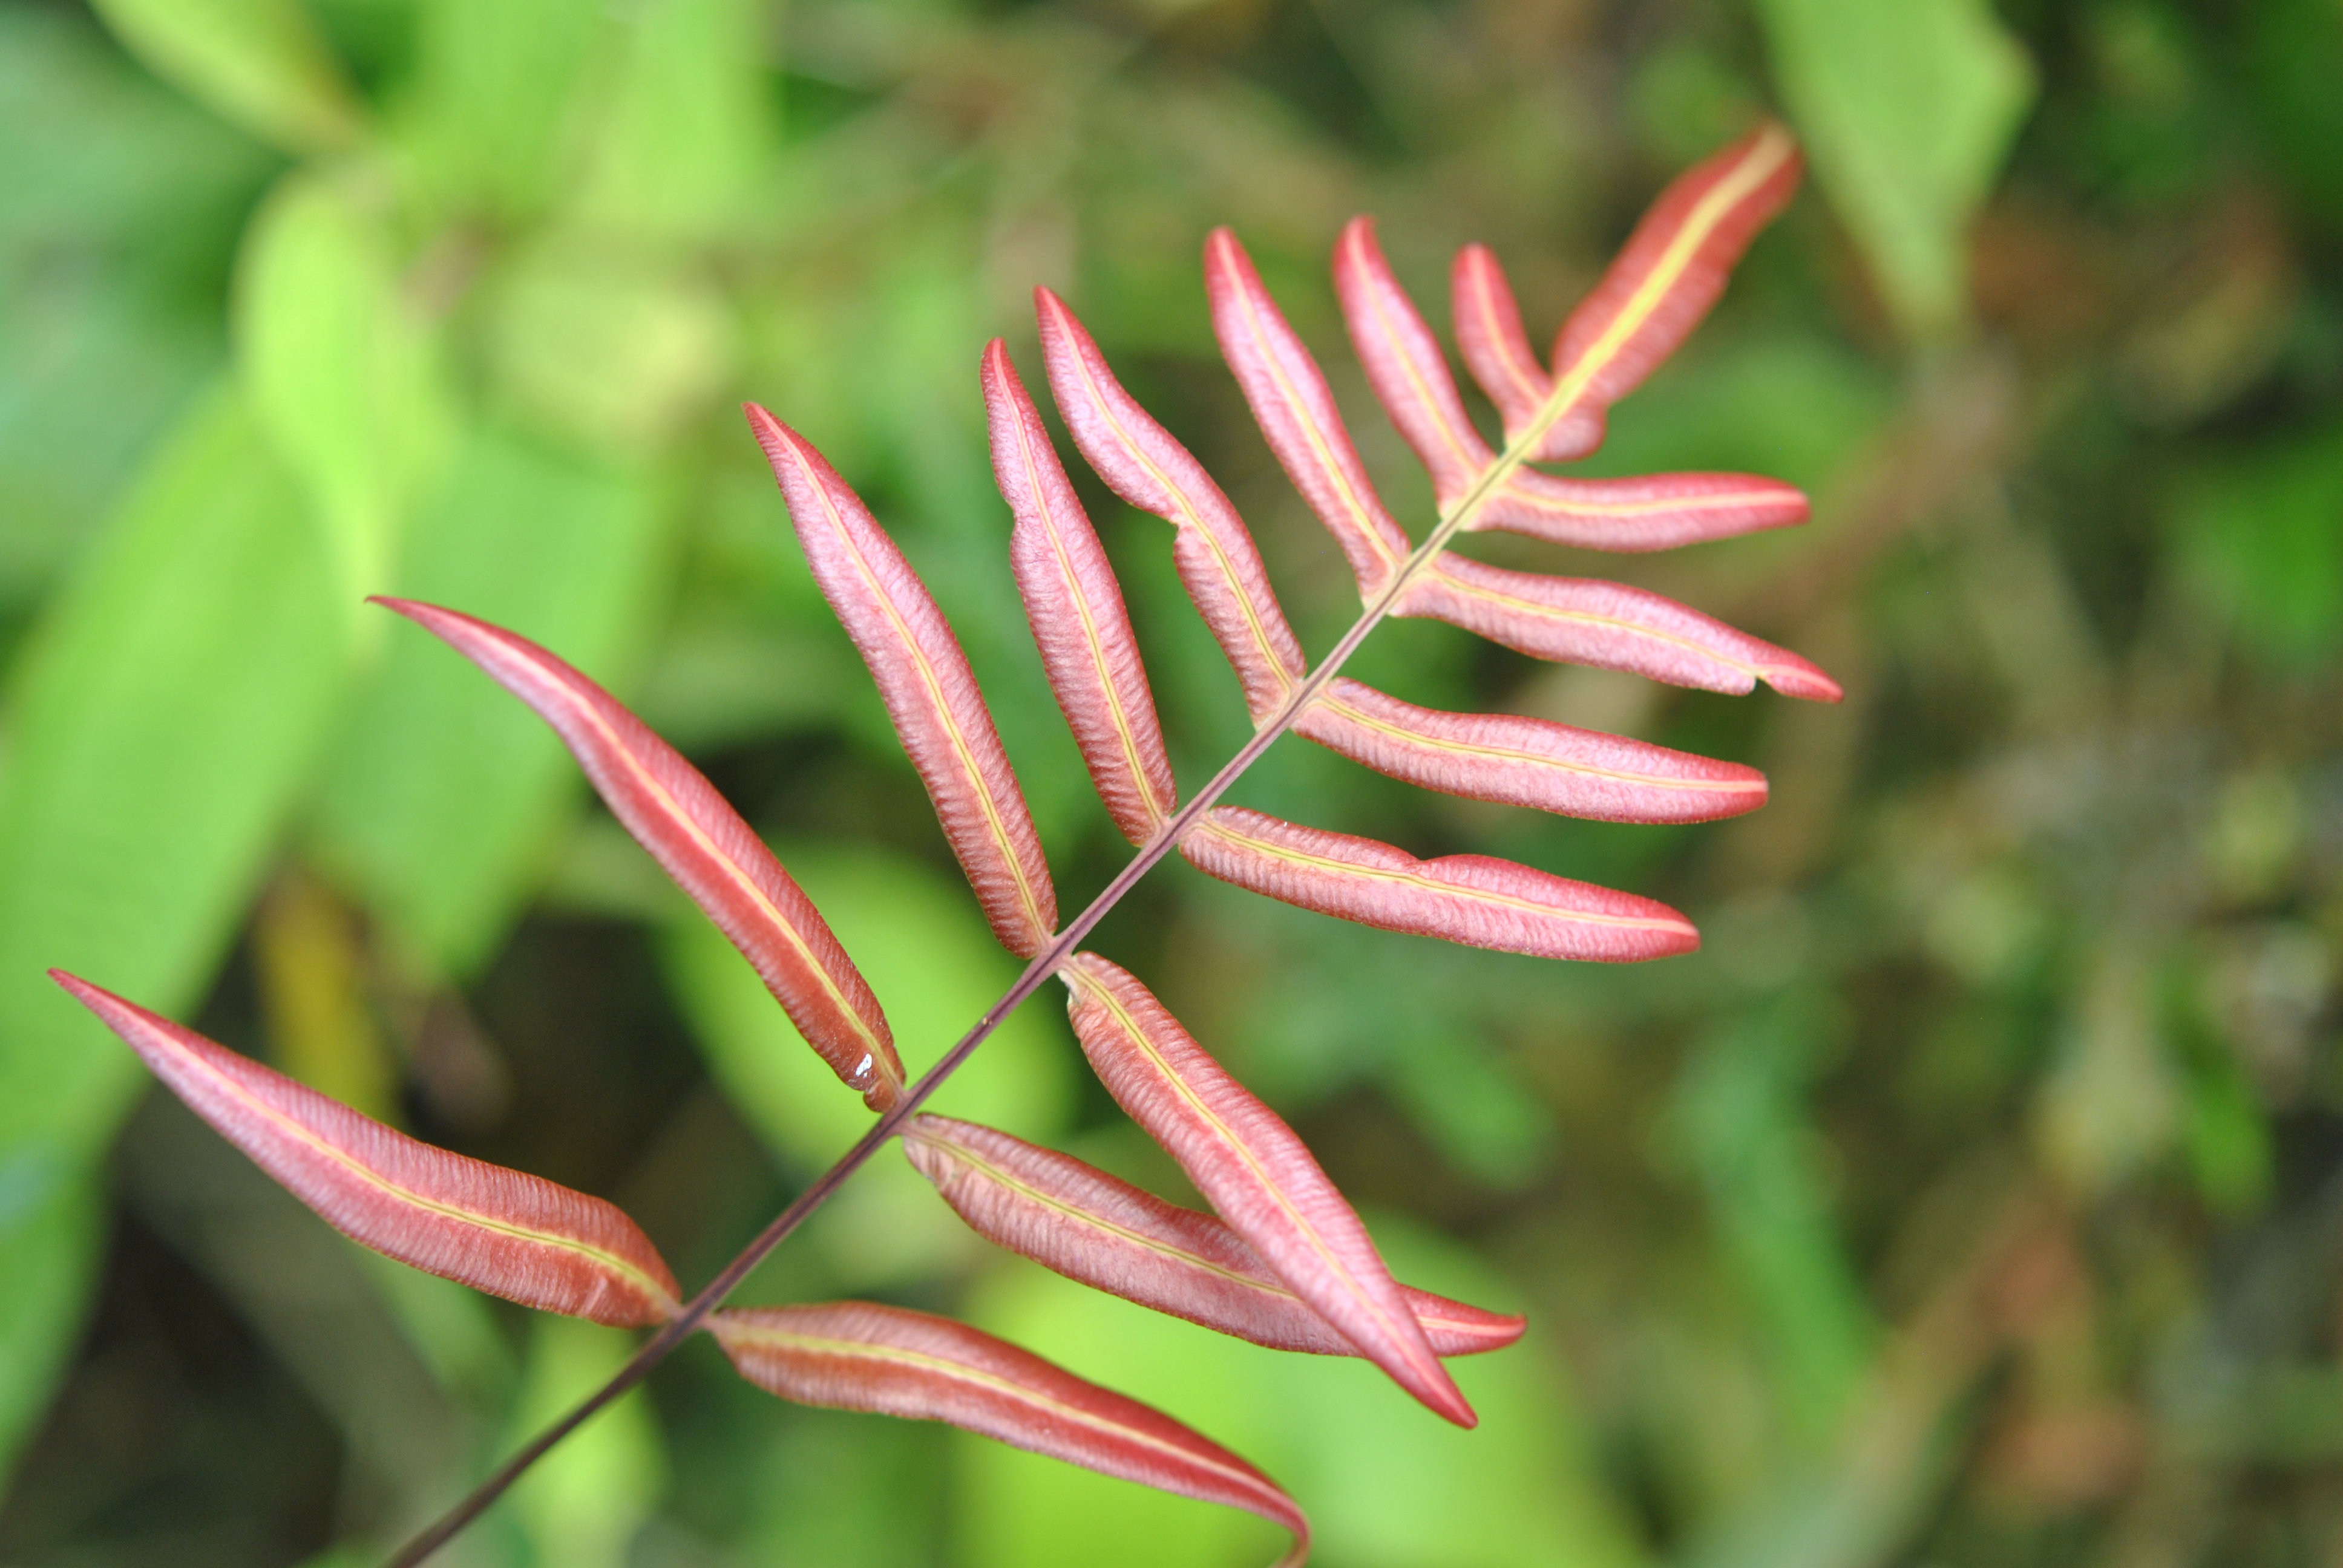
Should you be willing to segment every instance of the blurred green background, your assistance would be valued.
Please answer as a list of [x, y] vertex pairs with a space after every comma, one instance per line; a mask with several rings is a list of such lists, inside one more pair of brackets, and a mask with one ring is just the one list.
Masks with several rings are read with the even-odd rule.
[[[692, 1282], [706, 1278], [862, 1124], [737, 959], [603, 815], [538, 721], [429, 638], [357, 601], [382, 588], [459, 606], [546, 642], [638, 704], [778, 844], [865, 967], [915, 1069], [935, 1059], [1014, 971], [989, 940], [850, 648], [821, 608], [734, 401], [754, 396], [815, 438], [895, 529], [969, 646], [1074, 907], [1127, 853], [1089, 791], [1016, 610], [974, 371], [996, 332], [1038, 384], [1027, 289], [1065, 292], [1140, 395], [1219, 475], [1253, 525], [1307, 646], [1324, 648], [1355, 607], [1338, 553], [1284, 485], [1212, 351], [1196, 262], [1206, 229], [1232, 223], [1330, 373], [1396, 512], [1423, 528], [1430, 495], [1352, 366], [1323, 269], [1342, 219], [1374, 211], [1400, 276], [1443, 326], [1447, 256], [1490, 241], [1548, 334], [1665, 178], [1771, 111], [1806, 140], [1815, 176], [1681, 357], [1620, 408], [1596, 470], [1745, 467], [1809, 487], [1811, 527], [1657, 558], [1578, 558], [1497, 540], [1476, 553], [1647, 583], [1807, 653], [1846, 683], [1843, 708], [1702, 695], [1530, 662], [1422, 622], [1380, 632], [1356, 672], [1418, 702], [1538, 713], [1762, 765], [1775, 800], [1752, 819], [1693, 830], [1577, 824], [1419, 794], [1289, 740], [1240, 788], [1247, 804], [1434, 851], [1481, 850], [1669, 899], [1704, 926], [1701, 955], [1615, 971], [1483, 954], [1342, 926], [1165, 868], [1099, 938], [1299, 1127], [1412, 1282], [1531, 1314], [1519, 1348], [1457, 1368], [1484, 1427], [1448, 1431], [1361, 1365], [1275, 1356], [1079, 1290], [975, 1241], [890, 1153], [749, 1283], [749, 1299], [868, 1295], [958, 1313], [1194, 1422], [1280, 1476], [1317, 1518], [1328, 1568], [2343, 1563], [2343, 5], [2319, 0], [0, 0], [0, 1560], [31, 1565], [363, 1563], [625, 1355], [625, 1336], [509, 1310], [342, 1242], [167, 1098], [40, 973], [65, 964], [430, 1139], [617, 1200]], [[697, 1343], [537, 1474], [446, 1561], [540, 1568], [1253, 1563], [1277, 1550], [1267, 1527], [923, 1426], [783, 1407]], [[1045, 1000], [982, 1052], [945, 1102], [1181, 1196], [1178, 1175], [1104, 1100]], [[1183, 779], [1198, 782], [1246, 733], [1236, 688], [1170, 572], [1165, 532], [1079, 476], [1131, 595]]]

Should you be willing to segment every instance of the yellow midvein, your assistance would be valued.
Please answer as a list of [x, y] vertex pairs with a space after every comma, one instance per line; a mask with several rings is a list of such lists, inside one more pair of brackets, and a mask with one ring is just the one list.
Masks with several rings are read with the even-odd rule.
[[[1307, 1219], [1288, 1200], [1283, 1190], [1222, 1118], [1171, 1068], [1120, 1000], [1106, 986], [1068, 970], [1109, 1009], [1128, 1038], [1172, 1089], [1211, 1129], [1217, 1139], [1250, 1171], [1259, 1186], [1282, 1211], [1330, 1270], [1349, 1284], [1352, 1295], [1404, 1347], [1409, 1337], [1394, 1322], [1380, 1300], [1367, 1291]], [[1421, 1339], [1421, 1327], [1410, 1318], [1409, 1324]]]
[[[876, 1361], [938, 1373], [950, 1379], [986, 1388], [1071, 1422], [1131, 1442], [1216, 1473], [1257, 1493], [1264, 1484], [1260, 1478], [1190, 1450], [1050, 1397], [1009, 1380], [955, 1361], [919, 1352], [852, 1341], [836, 1340], [732, 1322], [724, 1324], [724, 1333], [739, 1339], [818, 1354]], [[1275, 1493], [1281, 1503], [1286, 1502], [1282, 1493]]]
[[1772, 667], [1754, 665], [1683, 637], [1633, 621], [1589, 611], [1560, 609], [1468, 583], [1436, 564], [1433, 569], [1445, 584], [1463, 595], [1523, 611], [1546, 618], [1614, 628], [1690, 650], [1745, 672], [1754, 678], [1762, 678]]
[[1294, 678], [1276, 651], [1257, 610], [1220, 540], [1203, 520], [1185, 493], [1166, 476], [1123, 426], [1111, 405], [1096, 384], [1082, 356], [1077, 350], [1071, 355], [1091, 405], [1107, 422], [1127, 455], [1139, 464], [1172, 499], [1184, 519], [1174, 528], [1192, 528], [1212, 553], [1223, 580], [1243, 615], [1263, 665], [1274, 680], [1281, 696], [1291, 696]]
[[1665, 789], [1755, 791], [1765, 788], [1760, 780], [1708, 781], [1621, 771], [1583, 763], [1564, 761], [1534, 752], [1478, 742], [1455, 741], [1433, 738], [1384, 720], [1337, 697], [1321, 697], [1318, 702], [1366, 728], [1372, 729], [1409, 745], [1437, 750], [1523, 762], [1589, 777]]
[[[1419, 406], [1438, 429], [1443, 442], [1459, 463], [1469, 467], [1474, 458], [1433, 395], [1414, 357], [1403, 347], [1404, 339], [1393, 322], [1383, 291], [1370, 278], [1365, 286], [1370, 307], [1373, 310], [1383, 338], [1401, 366]], [[1354, 267], [1363, 277], [1368, 276], [1364, 264], [1354, 261]]]
[[1499, 360], [1520, 391], [1532, 400], [1543, 399], [1551, 387], [1540, 385], [1547, 380], [1541, 369], [1534, 365], [1524, 367], [1516, 351], [1527, 347], [1501, 328], [1492, 296], [1479, 268], [1475, 268], [1473, 286], [1476, 306], [1483, 321], [1484, 339], [1495, 347]]
[[1398, 871], [1358, 865], [1271, 843], [1227, 825], [1224, 821], [1209, 819], [1200, 825], [1199, 831], [1222, 837], [1244, 849], [1293, 865], [1324, 869], [1341, 876], [1402, 883], [1466, 901], [1501, 905], [1544, 917], [1558, 917], [1576, 922], [1634, 929], [1686, 930], [1682, 921], [1614, 915], [1567, 910], [1478, 888], [1437, 880], [1416, 871]]
[[725, 875], [763, 911], [820, 981], [821, 989], [863, 1043], [874, 1069], [900, 1089], [902, 1080], [889, 1063], [887, 1048], [856, 1009], [851, 1006], [793, 924], [733, 860], [719, 849], [650, 771], [640, 764], [595, 708], [581, 696], [557, 683], [552, 688], [572, 705], [574, 710], [602, 735], [612, 755], [622, 760], [639, 784], [663, 807], [667, 815], [724, 870]]
[[1068, 553], [1057, 521], [1053, 519], [1024, 420], [1014, 419], [1027, 484], [1061, 574], [1076, 611], [1104, 699], [1114, 724], [1134, 789], [1151, 825], [1160, 827], [1165, 815], [1141, 759], [1135, 734], [1122, 704], [1087, 596]]
[[946, 1148], [953, 1156], [997, 1183], [1084, 1225], [1118, 1237], [1156, 1253], [1265, 1293], [1298, 1302], [1290, 1291], [1252, 1275], [1239, 1272], [1143, 1233], [1128, 1229], [1091, 1211], [1079, 1209], [1036, 1188], [987, 1161], [963, 1144], [945, 1141], [931, 1134], [920, 1135]]
[[404, 1204], [469, 1225], [572, 1253], [592, 1261], [627, 1277], [656, 1301], [674, 1304], [667, 1288], [629, 1261], [584, 1241], [538, 1231], [456, 1206], [418, 1193], [389, 1180], [257, 1096], [226, 1074], [201, 1062], [196, 1063], [216, 1086], [275, 1126], [281, 1132], [348, 1171], [365, 1182]]
[[990, 834], [1011, 876], [1026, 914], [1036, 934], [1046, 939], [1051, 923], [1042, 918], [1038, 899], [982, 774], [941, 690], [941, 683], [890, 597], [881, 586], [825, 487], [792, 442], [792, 453], [813, 492], [820, 497], [834, 534], [848, 552], [901, 646], [912, 662], [928, 694], [930, 705], [982, 809]]
[[1233, 277], [1233, 266], [1224, 268], [1232, 274], [1231, 287], [1244, 315], [1245, 326], [1259, 356], [1276, 384], [1294, 422], [1299, 426], [1320, 467], [1336, 489], [1351, 517], [1353, 527], [1366, 541], [1387, 568], [1397, 566], [1399, 558], [1377, 528], [1372, 526], [1369, 512], [1352, 487], [1348, 477], [1334, 460], [1322, 433], [1288, 378], [1282, 362], [1268, 343], [1251, 294]]
[[1677, 498], [1627, 502], [1574, 501], [1516, 489], [1509, 493], [1513, 501], [1536, 510], [1567, 516], [1631, 517], [1666, 512], [1691, 512], [1751, 505], [1782, 498], [1778, 492], [1727, 492]]

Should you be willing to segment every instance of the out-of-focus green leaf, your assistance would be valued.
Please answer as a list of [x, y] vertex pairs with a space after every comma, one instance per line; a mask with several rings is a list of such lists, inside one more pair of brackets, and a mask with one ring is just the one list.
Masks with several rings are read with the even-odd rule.
[[[1008, 1263], [980, 1289], [967, 1315], [987, 1329], [1196, 1427], [1259, 1465], [1296, 1496], [1311, 1514], [1322, 1561], [1375, 1568], [1618, 1568], [1643, 1561], [1630, 1533], [1604, 1502], [1567, 1414], [1567, 1396], [1533, 1324], [1530, 1337], [1511, 1350], [1447, 1363], [1483, 1420], [1470, 1434], [1428, 1421], [1361, 1361], [1272, 1352], [1124, 1302], [1020, 1261]], [[1138, 1489], [980, 1439], [954, 1434], [964, 1505], [959, 1516], [960, 1560], [979, 1568], [1056, 1568], [1108, 1562], [1134, 1568], [1258, 1563], [1272, 1557], [1282, 1540], [1273, 1527], [1198, 1503]], [[1376, 1221], [1376, 1237], [1395, 1272], [1411, 1282], [1497, 1307], [1511, 1297], [1504, 1285], [1466, 1257], [1392, 1221]]]
[[615, 255], [600, 239], [574, 234], [537, 246], [518, 257], [494, 289], [487, 343], [499, 391], [517, 417], [588, 450], [605, 453], [653, 454], [708, 408], [728, 369], [734, 327], [721, 296], [692, 270]]
[[2209, 461], [2177, 490], [2175, 511], [2179, 577], [2195, 592], [2231, 618], [2239, 639], [2264, 658], [2280, 665], [2307, 669], [2319, 666], [2343, 645], [2343, 426]]
[[511, 216], [531, 215], [552, 201], [587, 123], [581, 95], [598, 44], [608, 40], [613, 28], [608, 8], [562, 0], [425, 0], [416, 6], [420, 46], [415, 83], [396, 120], [398, 142], [411, 154], [429, 191], [443, 201]]
[[[629, 1560], [628, 1546], [667, 1484], [666, 1452], [648, 1394], [639, 1387], [614, 1402], [531, 1470], [512, 1490], [512, 1506], [523, 1523], [536, 1568], [619, 1568]], [[537, 1316], [522, 1392], [515, 1406], [508, 1447], [529, 1438], [608, 1380], [633, 1352], [634, 1335], [553, 1313]]]
[[617, 14], [624, 35], [612, 70], [596, 93], [590, 141], [574, 211], [592, 225], [651, 235], [695, 238], [739, 221], [774, 141], [765, 82], [768, 9], [758, 0], [649, 0]]
[[[562, 802], [578, 793], [577, 771], [558, 740], [536, 715], [437, 640], [400, 626], [385, 638], [382, 658], [352, 707], [327, 771], [316, 821], [318, 856], [427, 959], [452, 975], [469, 975], [492, 954], [563, 821]], [[480, 616], [542, 643], [597, 678], [609, 680], [631, 662], [659, 593], [659, 505], [640, 473], [574, 457], [490, 427], [474, 436], [435, 499], [418, 515], [397, 573], [398, 592]]]
[[1833, 1435], [1861, 1380], [1877, 1334], [1865, 1294], [1836, 1232], [1830, 1198], [1810, 1141], [1816, 1136], [1803, 1101], [1819, 1040], [1830, 1027], [1811, 999], [1792, 998], [1749, 1009], [1746, 1018], [1726, 1029], [1693, 1060], [1678, 1091], [1674, 1125], [1701, 1177], [1726, 1251], [1750, 1294], [1772, 1349], [1781, 1403], [1805, 1440], [1818, 1444]]
[[224, 343], [216, 311], [216, 267], [274, 157], [138, 70], [89, 19], [58, 7], [0, 7], [0, 489], [8, 508], [0, 533], [0, 612], [26, 603], [84, 543], [155, 438], [214, 369]]
[[428, 334], [399, 285], [389, 215], [378, 199], [360, 190], [355, 179], [295, 175], [278, 188], [256, 220], [240, 263], [235, 323], [238, 367], [250, 404], [283, 461], [306, 484], [339, 558], [347, 604], [387, 586], [399, 525], [418, 481], [445, 442], [447, 417], [435, 382]]
[[222, 116], [292, 152], [308, 152], [339, 147], [355, 139], [363, 114], [338, 65], [299, 0], [96, 0], [96, 9], [126, 45], [153, 70]]
[[1916, 338], [1939, 337], [1958, 326], [1966, 311], [1966, 230], [1969, 220], [1989, 190], [2035, 92], [2032, 65], [2023, 48], [1997, 21], [1987, 0], [1760, 0], [1776, 75], [1819, 179], [1862, 249], [1899, 325]]
[[92, 1177], [11, 1163], [0, 1176], [0, 1266], [12, 1284], [0, 1296], [0, 1478], [11, 1472], [17, 1453], [47, 1408], [78, 1334], [106, 1233], [103, 1209]]
[[[66, 967], [167, 1011], [188, 1005], [229, 938], [276, 829], [309, 763], [347, 668], [345, 619], [332, 605], [333, 573], [294, 488], [235, 395], [222, 392], [188, 417], [126, 504], [106, 539], [42, 625], [13, 682], [10, 747], [0, 785], [0, 1192], [19, 1193], [30, 1214], [76, 1181], [142, 1077], [134, 1058], [45, 977], [48, 966]], [[28, 1388], [46, 1381], [56, 1344], [8, 1344], [4, 1357]], [[82, 1284], [61, 1256], [48, 1284], [77, 1299]], [[17, 1321], [31, 1333], [36, 1312]]]

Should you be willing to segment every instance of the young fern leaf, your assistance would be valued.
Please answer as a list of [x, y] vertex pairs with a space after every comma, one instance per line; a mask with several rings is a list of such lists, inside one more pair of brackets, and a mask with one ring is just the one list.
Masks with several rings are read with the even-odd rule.
[[[971, 1228], [995, 1242], [1076, 1281], [1140, 1304], [1269, 1348], [1302, 1352], [1356, 1356], [1360, 1351], [1282, 1282], [1235, 1230], [1213, 1216], [1177, 1207], [1071, 1157], [1031, 1144], [994, 1129], [924, 1114], [905, 1124], [905, 1154]], [[1434, 1352], [1444, 1357], [1498, 1350], [1517, 1341], [1525, 1326], [1523, 1318], [1495, 1313], [1401, 1285], [1400, 1291]]]
[[1287, 1528], [1295, 1540], [1281, 1568], [1305, 1561], [1311, 1534], [1306, 1516], [1289, 1495], [1252, 1464], [1161, 1412], [1069, 1373], [1044, 1360], [966, 1325], [901, 1308], [858, 1302], [718, 1312], [708, 1325], [727, 1354], [747, 1379], [792, 1402], [939, 1421], [1115, 1477], [1252, 1513]]
[[1568, 479], [1524, 468], [1514, 471], [1475, 516], [1475, 528], [1498, 528], [1562, 545], [1615, 552], [1662, 550], [1802, 523], [1810, 515], [1807, 497], [1794, 487], [1763, 477], [1729, 473], [1675, 473], [1613, 479]]
[[891, 1108], [905, 1086], [905, 1074], [880, 1004], [820, 914], [761, 840], [697, 770], [608, 693], [555, 655], [519, 636], [458, 612], [414, 601], [377, 597], [377, 602], [431, 630], [538, 713], [558, 734], [616, 817], [747, 958], [799, 1031], [835, 1072], [877, 1112]]
[[[1611, 550], [1654, 550], [1804, 521], [1808, 507], [1803, 493], [1775, 480], [1735, 474], [1678, 474], [1610, 480], [1571, 480], [1517, 467], [1481, 505], [1473, 527], [1503, 528], [1564, 544]], [[1449, 507], [1469, 495], [1495, 457], [1471, 424], [1437, 341], [1390, 270], [1369, 218], [1359, 217], [1347, 226], [1337, 246], [1333, 277], [1350, 335], [1373, 390], [1404, 438], [1431, 474], [1438, 504]]]
[[169, 1020], [61, 970], [51, 977], [112, 1029], [186, 1104], [337, 1230], [389, 1258], [528, 1306], [623, 1327], [654, 1325], [676, 1315], [680, 1292], [669, 1268], [633, 1221], [611, 1204], [538, 1178], [423, 1144]]
[[749, 404], [746, 415], [779, 484], [816, 581], [864, 658], [946, 833], [998, 939], [1015, 955], [1030, 959], [1046, 945], [1058, 922], [1054, 890], [1031, 815], [963, 651], [924, 585], [850, 487], [808, 442], [758, 405]]
[[1588, 455], [1603, 442], [1607, 409], [1674, 351], [1720, 295], [1730, 272], [1758, 230], [1786, 204], [1798, 181], [1801, 163], [1794, 141], [1780, 126], [1768, 123], [1674, 181], [1640, 223], [1597, 286], [1571, 315], [1557, 339], [1551, 373], [1535, 365], [1513, 295], [1493, 256], [1478, 246], [1460, 256], [1453, 276], [1458, 337], [1468, 365], [1503, 417], [1509, 443], [1544, 427], [1530, 457], [1565, 461]]
[[1116, 578], [1001, 338], [986, 348], [982, 374], [996, 480], [1016, 519], [1010, 546], [1013, 570], [1049, 679], [1109, 813], [1133, 845], [1146, 844], [1179, 808], [1176, 788], [1141, 656]]
[[1216, 337], [1262, 431], [1291, 479], [1343, 549], [1357, 579], [1363, 603], [1383, 590], [1414, 546], [1383, 507], [1362, 465], [1319, 367], [1282, 316], [1233, 233], [1220, 227], [1208, 237], [1205, 249], [1206, 282]]
[[1745, 695], [1761, 681], [1789, 696], [1834, 702], [1843, 696], [1837, 684], [1805, 659], [1652, 592], [1603, 580], [1568, 578], [1503, 569], [1462, 557], [1445, 555], [1408, 585], [1391, 613], [1398, 616], [1438, 618], [1534, 657], [1639, 674], [1677, 686]]
[[1456, 855], [1426, 861], [1373, 839], [1302, 826], [1238, 807], [1209, 810], [1180, 848], [1205, 873], [1267, 897], [1369, 926], [1530, 956], [1597, 961], [1636, 961], [1694, 950], [1699, 933], [1683, 915], [1653, 900], [1554, 876], [1513, 862], [1476, 855]]
[[1244, 687], [1245, 708], [1258, 725], [1286, 701], [1307, 668], [1250, 531], [1201, 463], [1126, 391], [1066, 302], [1044, 287], [1033, 290], [1033, 311], [1041, 327], [1042, 362], [1050, 373], [1050, 392], [1084, 458], [1116, 496], [1172, 525], [1172, 557], [1191, 598]]
[[1588, 819], [1638, 823], [1700, 822], [1741, 814], [1765, 803], [1766, 780], [1757, 769], [1543, 719], [1499, 714], [1459, 714], [1423, 709], [1340, 677], [1296, 719], [1295, 731], [1394, 778], [1443, 792]]
[[1359, 1220], [1291, 1128], [1219, 1066], [1134, 977], [1101, 958], [1082, 951], [1059, 970], [1070, 991], [1069, 1011], [1077, 1035], [1099, 1079], [1129, 1115], [1172, 1155], [1219, 1214], [1252, 1246], [1272, 1271], [1363, 1354], [1433, 1412], [1466, 1428], [1478, 1420], [1433, 1352], [1421, 1325]]

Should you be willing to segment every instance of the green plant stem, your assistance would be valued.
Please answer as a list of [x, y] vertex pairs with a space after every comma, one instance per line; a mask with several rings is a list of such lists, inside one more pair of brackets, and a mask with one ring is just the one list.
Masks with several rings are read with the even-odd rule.
[[415, 1568], [477, 1518], [553, 1446], [639, 1382], [706, 1320], [740, 1282], [900, 1129], [1016, 1009], [1054, 975], [1085, 937], [1298, 719], [1422, 572], [1470, 522], [1550, 428], [1576, 390], [1565, 380], [1536, 421], [1506, 448], [1400, 567], [1329, 653], [1261, 725], [1243, 747], [1176, 813], [1104, 889], [1036, 955], [1004, 995], [868, 1131], [643, 1345], [608, 1382], [534, 1439], [388, 1561], [385, 1568]]

